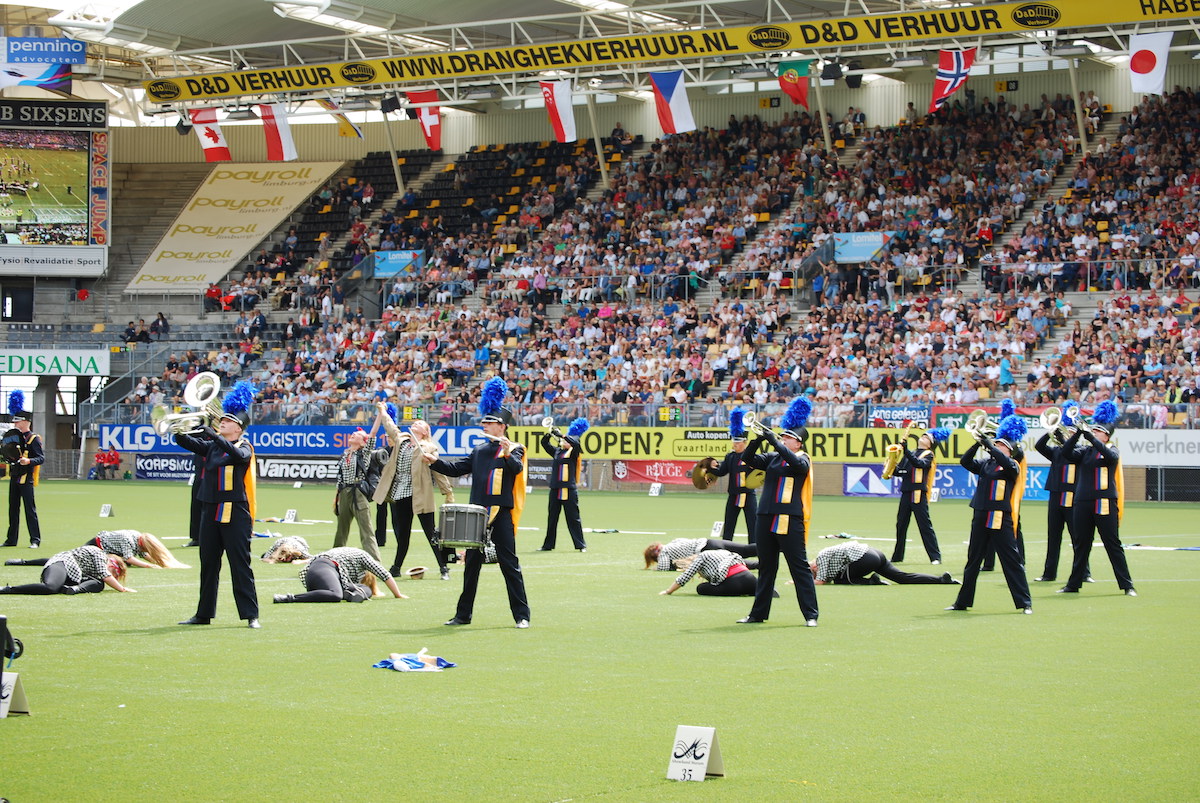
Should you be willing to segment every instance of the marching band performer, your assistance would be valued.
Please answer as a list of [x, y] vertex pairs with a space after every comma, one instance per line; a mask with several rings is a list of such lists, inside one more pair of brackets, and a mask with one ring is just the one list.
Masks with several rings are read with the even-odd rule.
[[310, 548], [305, 539], [299, 536], [285, 536], [276, 540], [268, 550], [260, 557], [265, 563], [296, 563], [311, 560]]
[[[1069, 459], [1070, 451], [1063, 448], [1064, 439], [1060, 427], [1055, 427], [1047, 430], [1036, 442], [1035, 449], [1050, 462], [1046, 486], [1049, 498], [1047, 509], [1047, 553], [1042, 575], [1036, 578], [1034, 582], [1050, 582], [1055, 581], [1060, 557], [1063, 530], [1065, 525], [1073, 551], [1078, 548], [1074, 534], [1073, 507], [1077, 468]], [[1061, 424], [1070, 427], [1074, 425], [1074, 419], [1079, 413], [1079, 404], [1070, 400], [1061, 407]]]
[[728, 541], [734, 540], [738, 516], [743, 514], [747, 530], [749, 543], [755, 544], [758, 507], [757, 493], [754, 489], [747, 487], [747, 475], [753, 470], [743, 462], [748, 439], [744, 422], [745, 410], [735, 409], [730, 414], [729, 432], [732, 442], [732, 448], [721, 461], [710, 469], [710, 473], [716, 477], [729, 476], [724, 522], [722, 533]]
[[929, 497], [936, 471], [936, 459], [933, 449], [934, 444], [944, 442], [950, 437], [950, 430], [944, 426], [924, 432], [918, 439], [916, 452], [910, 451], [906, 442], [901, 444], [902, 456], [892, 475], [902, 477], [896, 527], [896, 542], [891, 561], [895, 563], [903, 562], [905, 557], [906, 539], [910, 519], [915, 517], [924, 547], [931, 564], [936, 565], [941, 563], [940, 547], [929, 514]]
[[[170, 568], [185, 569], [191, 567], [177, 560], [157, 537], [152, 534], [129, 529], [112, 531], [102, 531], [84, 544], [99, 547], [103, 552], [121, 557], [126, 564], [144, 568]], [[6, 560], [5, 565], [47, 565], [50, 559]]]
[[588, 420], [576, 417], [570, 424], [566, 435], [557, 437], [549, 431], [543, 435], [541, 443], [543, 449], [553, 457], [550, 479], [550, 498], [548, 508], [548, 521], [545, 539], [539, 551], [552, 551], [555, 547], [560, 510], [565, 516], [568, 530], [575, 549], [581, 552], [587, 552], [580, 515], [577, 486], [581, 462], [584, 453], [580, 438], [589, 428]]
[[[681, 572], [669, 588], [659, 592], [660, 595], [671, 595], [698, 574], [706, 581], [697, 586], [697, 594], [704, 596], [755, 596], [757, 581], [742, 557], [727, 550], [707, 550], [680, 562], [685, 564]], [[779, 595], [773, 592], [773, 596]]]
[[822, 549], [810, 566], [817, 585], [829, 583], [852, 585], [886, 585], [885, 579], [898, 584], [958, 584], [948, 572], [939, 576], [905, 572], [892, 564], [882, 551], [869, 547], [860, 541], [850, 541]]
[[414, 421], [407, 434], [401, 432], [395, 421], [397, 410], [394, 404], [380, 402], [380, 418], [392, 449], [376, 451], [383, 459], [382, 471], [373, 496], [376, 504], [388, 506], [396, 542], [396, 556], [389, 573], [398, 576], [410, 545], [413, 515], [416, 515], [437, 562], [442, 580], [449, 580], [448, 556], [454, 551], [436, 545], [438, 538], [435, 516], [436, 510], [433, 489], [435, 484], [447, 502], [452, 504], [454, 500], [453, 486], [445, 475], [432, 471], [427, 462], [419, 458], [421, 454], [439, 455], [439, 448], [433, 440], [429, 424], [422, 420]]
[[[1078, 593], [1086, 575], [1094, 536], [1098, 532], [1111, 564], [1118, 586], [1128, 596], [1137, 597], [1119, 534], [1119, 528], [1123, 510], [1123, 474], [1119, 450], [1109, 442], [1119, 414], [1115, 403], [1105, 400], [1096, 407], [1089, 426], [1076, 429], [1063, 446], [1072, 464], [1078, 466], [1075, 489], [1074, 522], [1075, 553], [1070, 578], [1058, 593]], [[1082, 437], [1088, 444], [1079, 444]]]
[[[805, 396], [792, 401], [782, 418], [783, 432], [778, 436], [768, 428], [761, 428], [748, 446], [742, 460], [749, 466], [766, 471], [762, 504], [758, 511], [756, 530], [759, 566], [755, 597], [751, 612], [738, 623], [759, 623], [768, 621], [780, 555], [784, 555], [795, 586], [798, 602], [807, 626], [817, 627], [818, 607], [814, 579], [806, 555], [806, 540], [812, 505], [811, 460], [802, 450], [808, 434], [805, 424], [811, 412], [811, 404]], [[758, 454], [764, 440], [773, 448], [774, 453]]]
[[[450, 477], [472, 475], [471, 504], [490, 508], [491, 534], [507, 589], [510, 608], [517, 628], [529, 628], [530, 611], [521, 570], [515, 547], [515, 533], [525, 499], [524, 447], [507, 439], [507, 429], [512, 420], [512, 411], [502, 405], [508, 390], [503, 378], [493, 377], [484, 385], [479, 406], [482, 427], [489, 440], [476, 446], [469, 455], [450, 462], [424, 453], [423, 458], [436, 471]], [[454, 626], [470, 624], [480, 575], [484, 559], [481, 549], [468, 549], [466, 553], [463, 588], [454, 617], [443, 624]]]
[[59, 553], [48, 559], [42, 572], [41, 582], [0, 588], [0, 594], [35, 595], [98, 593], [107, 585], [119, 592], [137, 593], [122, 584], [126, 574], [126, 566], [119, 556], [105, 554], [98, 546], [87, 545]]
[[[654, 542], [647, 546], [643, 553], [646, 569], [654, 567], [656, 571], [670, 571], [679, 568], [685, 558], [697, 555], [702, 551], [719, 550], [727, 550], [746, 558], [754, 558], [757, 554], [756, 544], [743, 544], [727, 540], [698, 538], [677, 538], [665, 544]], [[750, 568], [758, 566], [756, 560]]]
[[31, 432], [32, 413], [24, 409], [24, 393], [18, 389], [10, 392], [8, 406], [14, 428], [4, 436], [4, 457], [9, 463], [9, 521], [6, 539], [2, 546], [15, 547], [19, 543], [20, 513], [23, 505], [30, 538], [30, 549], [40, 546], [41, 536], [35, 498], [35, 488], [38, 483], [41, 466], [45, 459], [41, 436]]
[[[973, 605], [976, 584], [986, 550], [991, 546], [999, 559], [1016, 608], [1026, 614], [1032, 614], [1031, 600], [1017, 544], [1017, 524], [1024, 490], [1025, 468], [1020, 443], [1026, 432], [1026, 425], [1018, 415], [1013, 414], [1001, 419], [994, 440], [985, 433], [978, 434], [976, 443], [965, 452], [959, 463], [966, 469], [980, 477], [970, 506], [974, 510], [965, 569], [957, 600], [945, 610], [964, 611]], [[987, 456], [977, 456], [981, 448], [986, 451]]]
[[254, 522], [256, 485], [254, 449], [244, 433], [250, 422], [249, 410], [257, 390], [249, 381], [237, 383], [224, 400], [216, 432], [206, 425], [198, 434], [175, 433], [174, 440], [179, 446], [203, 458], [200, 498], [203, 506], [200, 536], [200, 595], [196, 614], [179, 624], [207, 626], [215, 615], [223, 552], [229, 563], [234, 596], [240, 618], [251, 628], [259, 628], [259, 611], [249, 546]]
[[375, 582], [376, 578], [384, 582], [395, 598], [408, 599], [399, 590], [394, 578], [380, 562], [363, 550], [351, 547], [337, 547], [316, 556], [301, 569], [299, 576], [306, 589], [304, 594], [274, 594], [273, 603], [364, 602], [374, 596], [382, 596]]

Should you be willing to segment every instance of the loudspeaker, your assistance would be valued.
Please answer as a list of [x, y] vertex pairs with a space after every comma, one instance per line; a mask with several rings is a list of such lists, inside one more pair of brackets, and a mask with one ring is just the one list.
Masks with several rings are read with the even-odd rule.
[[393, 93], [384, 96], [381, 102], [381, 111], [385, 114], [397, 111], [401, 109], [401, 104], [399, 98]]
[[181, 118], [177, 123], [175, 127], [178, 134], [182, 136], [187, 136], [192, 130], [193, 126], [186, 122]]
[[[863, 78], [861, 73], [853, 75], [847, 75], [845, 79], [847, 87], [853, 89], [857, 89], [861, 87]], [[853, 71], [858, 71], [862, 69], [862, 62], [854, 61], [848, 62], [848, 68]]]
[[835, 62], [829, 62], [824, 65], [820, 78], [823, 80], [837, 80], [843, 76], [843, 71], [841, 65]]

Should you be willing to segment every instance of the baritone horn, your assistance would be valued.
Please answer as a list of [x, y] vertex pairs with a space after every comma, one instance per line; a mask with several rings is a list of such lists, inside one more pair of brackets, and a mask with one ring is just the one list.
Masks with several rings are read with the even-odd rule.
[[982, 409], [977, 409], [971, 413], [962, 427], [978, 441], [985, 437], [994, 437], [997, 427], [997, 423], [988, 417], [988, 413]]
[[546, 429], [548, 434], [559, 439], [563, 438], [561, 431], [555, 426], [553, 417], [548, 416], [541, 420], [541, 426]]
[[1042, 412], [1039, 417], [1039, 423], [1042, 428], [1053, 431], [1060, 441], [1065, 441], [1068, 437], [1068, 430], [1067, 426], [1063, 424], [1063, 414], [1061, 409], [1057, 407], [1049, 407]]
[[214, 426], [221, 416], [222, 411], [219, 399], [221, 378], [213, 372], [203, 372], [190, 379], [183, 393], [184, 402], [195, 409], [189, 412], [173, 413], [164, 405], [156, 405], [151, 413], [151, 422], [157, 434], [164, 436], [171, 434], [192, 434], [207, 426]]

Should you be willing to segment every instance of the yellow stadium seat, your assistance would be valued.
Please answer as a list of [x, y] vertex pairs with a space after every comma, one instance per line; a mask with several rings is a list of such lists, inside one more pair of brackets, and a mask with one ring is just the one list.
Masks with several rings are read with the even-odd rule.
[[757, 214], [757, 222], [762, 223], [766, 223], [770, 221], [770, 212], [761, 212]]

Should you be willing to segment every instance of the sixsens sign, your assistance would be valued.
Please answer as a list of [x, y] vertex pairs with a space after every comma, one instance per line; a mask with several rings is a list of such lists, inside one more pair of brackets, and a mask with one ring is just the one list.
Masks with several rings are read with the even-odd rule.
[[214, 168], [157, 245], [126, 289], [126, 293], [195, 294], [227, 274], [247, 252], [259, 243], [341, 166], [339, 162], [293, 163], [286, 168], [259, 164], [222, 164]]
[[616, 37], [436, 53], [371, 60], [161, 78], [143, 83], [148, 96], [155, 102], [202, 100], [253, 94], [324, 90], [329, 88], [433, 81], [487, 75], [704, 58], [769, 51], [837, 49], [848, 45], [891, 43], [1038, 30], [1190, 18], [1200, 14], [1200, 0], [1092, 0], [1086, 3], [1060, 1], [982, 4], [970, 7], [945, 8], [702, 31], [658, 32]]

